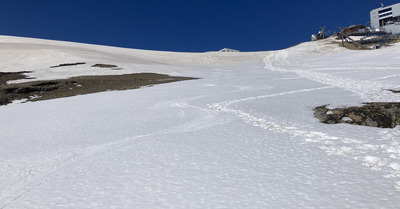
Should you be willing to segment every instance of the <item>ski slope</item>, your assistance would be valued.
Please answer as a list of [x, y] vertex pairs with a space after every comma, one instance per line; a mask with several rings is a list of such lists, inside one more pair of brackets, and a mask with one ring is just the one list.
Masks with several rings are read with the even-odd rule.
[[[100, 75], [148, 72], [197, 77], [202, 79], [166, 84], [126, 91], [112, 91], [44, 101], [12, 104], [0, 107], [0, 208], [242, 208], [399, 208], [400, 201], [400, 128], [384, 129], [343, 124], [331, 125], [323, 124], [313, 117], [313, 107], [328, 104], [332, 107], [358, 105], [364, 102], [400, 102], [400, 96], [385, 89], [400, 89], [400, 45], [369, 51], [352, 51], [337, 47], [330, 39], [302, 44], [285, 50], [265, 52], [233, 53], [183, 53], [137, 50], [56, 41], [0, 36], [0, 65], [3, 72], [33, 71], [28, 75], [38, 80], [59, 79], [82, 75]], [[112, 71], [91, 68], [87, 65], [54, 69], [49, 67], [70, 62], [102, 63], [119, 65], [124, 70]]]

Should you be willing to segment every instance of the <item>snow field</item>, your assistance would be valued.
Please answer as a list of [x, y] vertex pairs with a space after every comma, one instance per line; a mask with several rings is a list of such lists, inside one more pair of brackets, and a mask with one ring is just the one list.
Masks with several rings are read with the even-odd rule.
[[[286, 50], [273, 52], [223, 54], [215, 53], [191, 54], [152, 52], [35, 40], [1, 37], [0, 42], [10, 43], [10, 50], [23, 50], [15, 46], [26, 42], [47, 49], [49, 45], [64, 52], [66, 46], [75, 48], [68, 57], [86, 57], [88, 63], [104, 62], [105, 57], [132, 73], [146, 66], [155, 73], [160, 71], [196, 77], [200, 79], [126, 91], [114, 91], [32, 103], [12, 104], [0, 107], [0, 208], [258, 208], [397, 208], [400, 203], [400, 128], [382, 129], [344, 124], [334, 125], [323, 124], [313, 117], [313, 108], [322, 105], [339, 106], [356, 105], [371, 101], [399, 101], [399, 95], [384, 90], [398, 87], [396, 51], [399, 46], [369, 52], [347, 51], [325, 42], [306, 43]], [[35, 69], [42, 69], [39, 79], [70, 76], [69, 73], [102, 73], [84, 66], [79, 69], [46, 72], [51, 60], [47, 58], [44, 64], [32, 61]], [[2, 64], [8, 66], [20, 65], [18, 60], [0, 60]], [[38, 57], [27, 49], [26, 56], [37, 61]], [[65, 63], [61, 57], [55, 64]], [[108, 52], [110, 57], [100, 55]]]

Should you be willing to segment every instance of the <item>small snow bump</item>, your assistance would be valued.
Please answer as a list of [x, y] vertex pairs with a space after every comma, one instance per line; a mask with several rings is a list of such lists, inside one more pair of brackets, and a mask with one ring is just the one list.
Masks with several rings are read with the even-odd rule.
[[400, 191], [400, 181], [396, 181], [398, 182], [395, 182], [395, 188]]
[[389, 165], [393, 170], [397, 171], [400, 171], [400, 164], [398, 163], [392, 163]]
[[320, 141], [310, 138], [306, 138], [305, 141], [308, 142], [316, 143]]
[[341, 150], [342, 150], [344, 154], [351, 155], [352, 155], [354, 151], [353, 152], [353, 148], [347, 147], [342, 147]]
[[371, 156], [365, 156], [363, 160], [363, 165], [368, 168], [372, 170], [381, 170], [379, 169], [387, 164], [383, 159], [377, 157]]
[[331, 141], [325, 141], [325, 144], [324, 142], [325, 146], [328, 146], [329, 147], [334, 145], [335, 144]]
[[294, 127], [283, 127], [287, 130], [296, 130], [296, 128]]

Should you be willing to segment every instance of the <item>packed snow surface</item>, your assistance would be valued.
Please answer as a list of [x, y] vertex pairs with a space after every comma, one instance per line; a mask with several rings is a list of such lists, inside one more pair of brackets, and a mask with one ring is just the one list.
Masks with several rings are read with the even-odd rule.
[[[38, 102], [16, 103], [0, 107], [0, 208], [392, 208], [400, 208], [400, 128], [384, 129], [343, 124], [329, 125], [321, 123], [313, 117], [313, 108], [320, 105], [339, 106], [359, 105], [365, 102], [400, 102], [400, 95], [386, 90], [400, 88], [400, 45], [369, 51], [353, 51], [338, 47], [332, 39], [301, 44], [281, 51], [244, 53], [181, 53], [135, 50], [64, 42], [0, 36], [0, 63], [2, 72], [33, 71], [28, 75], [38, 80], [57, 79], [83, 75], [99, 75], [149, 72], [196, 77], [201, 79], [160, 85], [133, 90], [106, 92]], [[123, 69], [116, 71], [92, 68], [89, 64], [113, 64]], [[84, 61], [87, 65], [53, 68], [49, 66]]]

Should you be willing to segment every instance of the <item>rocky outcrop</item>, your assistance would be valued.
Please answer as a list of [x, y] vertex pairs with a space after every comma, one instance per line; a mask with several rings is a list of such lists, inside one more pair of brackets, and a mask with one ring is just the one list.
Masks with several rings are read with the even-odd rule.
[[179, 81], [195, 79], [197, 78], [171, 76], [163, 74], [147, 73], [126, 74], [120, 75], [106, 75], [73, 77], [68, 79], [64, 79], [44, 81], [37, 81], [18, 83], [7, 84], [6, 79], [14, 79], [23, 74], [25, 72], [19, 72], [19, 74], [11, 73], [0, 73], [0, 105], [6, 105], [16, 100], [33, 101], [46, 100], [94, 93], [115, 90], [124, 90], [140, 88], [140, 87]]
[[366, 103], [362, 106], [358, 107], [349, 107], [329, 109], [326, 105], [317, 107], [314, 110], [314, 116], [324, 123], [331, 124], [344, 123], [367, 126], [385, 128], [393, 128], [397, 125], [400, 125], [400, 103], [387, 103], [382, 102], [378, 103]]
[[0, 72], [0, 85], [3, 85], [7, 84], [8, 81], [15, 80], [24, 79], [28, 79], [28, 76], [24, 74], [28, 73], [32, 73], [29, 71], [22, 71], [20, 72]]

